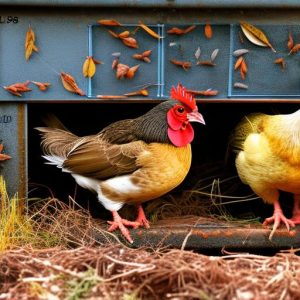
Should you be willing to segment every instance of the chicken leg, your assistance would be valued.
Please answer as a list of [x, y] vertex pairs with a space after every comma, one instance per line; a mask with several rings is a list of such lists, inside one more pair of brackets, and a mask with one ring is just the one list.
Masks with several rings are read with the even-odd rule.
[[150, 228], [149, 222], [146, 217], [142, 206], [140, 203], [138, 206], [138, 214], [137, 218], [135, 222], [137, 222], [141, 225], [139, 226], [143, 226], [148, 229], [149, 228]]
[[293, 214], [291, 220], [295, 224], [300, 224], [300, 210], [299, 206], [300, 202], [300, 195], [298, 194], [294, 194], [294, 201]]
[[131, 243], [133, 243], [133, 239], [131, 238], [129, 230], [124, 226], [130, 226], [134, 228], [135, 229], [139, 227], [140, 225], [140, 223], [138, 222], [134, 222], [126, 220], [121, 218], [117, 211], [112, 211], [113, 219], [113, 221], [108, 221], [108, 225], [109, 223], [111, 225], [108, 230], [109, 231], [111, 232], [117, 229], [120, 229], [121, 232], [124, 237]]
[[272, 230], [269, 236], [269, 240], [271, 240], [275, 232], [279, 226], [282, 221], [285, 225], [288, 231], [290, 230], [290, 227], [294, 227], [295, 225], [293, 221], [285, 217], [282, 211], [280, 204], [278, 200], [277, 199], [274, 203], [274, 212], [272, 217], [266, 218], [263, 224], [263, 226], [266, 226], [270, 224], [270, 223], [274, 223]]

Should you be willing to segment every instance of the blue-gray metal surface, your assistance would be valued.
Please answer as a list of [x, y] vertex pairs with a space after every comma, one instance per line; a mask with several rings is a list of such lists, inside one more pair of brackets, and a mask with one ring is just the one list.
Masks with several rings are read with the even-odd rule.
[[[204, 24], [197, 24], [197, 28], [187, 34], [178, 36], [173, 34], [168, 34], [167, 31], [176, 25], [169, 25], [165, 27], [164, 52], [163, 60], [164, 64], [163, 80], [164, 84], [163, 96], [168, 97], [169, 91], [172, 85], [177, 85], [178, 81], [189, 89], [200, 90], [205, 90], [211, 88], [219, 91], [218, 98], [227, 98], [228, 78], [230, 39], [230, 26], [226, 25], [212, 25], [213, 35], [211, 39], [206, 38], [204, 34]], [[200, 47], [201, 53], [199, 61], [209, 61], [212, 53], [215, 49], [220, 49], [214, 62], [217, 66], [196, 65], [195, 51]], [[180, 61], [186, 61], [191, 62], [192, 66], [189, 70], [185, 70], [181, 67], [177, 66], [169, 61], [174, 59]], [[186, 28], [193, 24], [188, 24], [183, 26], [175, 26], [181, 29]]]
[[25, 104], [7, 103], [1, 103], [0, 108], [0, 142], [4, 145], [4, 149], [3, 153], [8, 154], [12, 158], [9, 160], [0, 162], [0, 174], [4, 176], [8, 189], [9, 195], [14, 195], [17, 191], [20, 197], [24, 197], [26, 193], [27, 182], [26, 179], [27, 176], [26, 171], [26, 147], [27, 139], [26, 141], [27, 134], [26, 109]]
[[[101, 94], [115, 94], [120, 95], [141, 89], [144, 86], [151, 85], [149, 88], [149, 97], [153, 98], [160, 97], [161, 75], [161, 39], [157, 39], [152, 37], [143, 30], [139, 29], [134, 36], [138, 44], [138, 49], [126, 47], [122, 41], [111, 36], [106, 27], [96, 25], [90, 27], [91, 33], [90, 38], [92, 39], [91, 46], [91, 55], [96, 59], [104, 61], [104, 65], [98, 65], [96, 74], [91, 81], [91, 92], [89, 93], [91, 97]], [[140, 65], [133, 79], [116, 79], [116, 72], [112, 70], [112, 62], [114, 59], [113, 53], [120, 53], [119, 63], [125, 64], [131, 67], [135, 65]], [[133, 54], [145, 52], [147, 50], [152, 50], [151, 58], [151, 63], [146, 63], [142, 61], [132, 58]], [[133, 24], [129, 25], [125, 25], [120, 28], [110, 28], [113, 32], [120, 33], [125, 30], [132, 31], [137, 30], [138, 24]], [[159, 35], [161, 35], [161, 29], [160, 25], [148, 26]]]
[[[231, 84], [229, 84], [229, 96], [242, 98], [247, 97], [300, 97], [300, 85], [299, 76], [300, 72], [299, 53], [289, 55], [290, 50], [287, 47], [288, 36], [290, 32], [294, 38], [295, 44], [299, 42], [300, 26], [270, 25], [259, 25], [258, 27], [265, 32], [270, 42], [275, 49], [276, 53], [272, 52], [270, 48], [266, 47], [260, 47], [253, 44], [246, 39], [241, 32], [240, 26], [234, 25], [232, 29], [233, 50], [244, 48], [249, 49], [249, 53], [243, 56], [248, 65], [248, 72], [245, 80], [241, 80], [239, 70], [233, 71], [234, 65], [237, 59], [232, 57], [230, 66], [231, 72]], [[249, 86], [248, 90], [233, 88], [235, 82], [243, 82]], [[279, 64], [275, 64], [275, 60], [282, 57], [286, 63], [286, 67], [284, 70]], [[240, 33], [243, 37], [242, 41], [239, 37]]]
[[[63, 18], [59, 15], [23, 15], [18, 17], [18, 24], [6, 23], [0, 24], [1, 53], [0, 58], [0, 86], [6, 86], [28, 80], [44, 82], [50, 82], [52, 85], [47, 92], [42, 92], [32, 84], [29, 86], [34, 90], [25, 94], [19, 98], [10, 94], [2, 88], [0, 88], [0, 99], [7, 101], [45, 99], [49, 100], [80, 99], [81, 97], [75, 94], [72, 94], [63, 88], [59, 74], [62, 71], [69, 73], [75, 78], [79, 86], [85, 91], [87, 90], [87, 81], [82, 75], [82, 65], [84, 60], [88, 53], [88, 29], [87, 25], [90, 20], [80, 20], [75, 16], [70, 16]], [[25, 62], [24, 51], [25, 36], [29, 25], [31, 25], [36, 35], [36, 44], [39, 49], [38, 53], [33, 53], [29, 61]]]
[[[287, 43], [288, 31], [292, 32], [297, 43], [297, 37], [300, 33], [300, 27], [296, 25], [258, 25], [267, 35], [277, 52], [273, 53], [269, 48], [260, 47], [252, 44], [244, 36], [242, 44], [239, 34], [241, 30], [238, 23], [221, 25], [212, 23], [213, 37], [208, 40], [204, 35], [203, 30], [205, 22], [201, 23], [171, 24], [159, 25], [153, 23], [152, 28], [164, 38], [158, 40], [153, 38], [140, 28], [135, 35], [139, 45], [139, 49], [131, 49], [122, 44], [121, 40], [113, 38], [103, 26], [93, 25], [98, 19], [94, 16], [79, 16], [75, 14], [67, 15], [42, 13], [44, 14], [28, 14], [19, 16], [18, 23], [0, 23], [1, 50], [0, 61], [1, 66], [0, 75], [0, 86], [6, 86], [27, 80], [48, 82], [52, 84], [48, 91], [43, 92], [31, 83], [30, 86], [33, 90], [18, 98], [0, 87], [0, 101], [33, 101], [37, 100], [58, 101], [84, 101], [89, 98], [94, 99], [97, 94], [109, 94], [118, 95], [139, 89], [145, 84], [154, 84], [149, 90], [149, 99], [159, 99], [167, 97], [171, 86], [179, 82], [191, 89], [202, 90], [210, 88], [218, 90], [219, 94], [211, 99], [241, 99], [286, 98], [297, 99], [300, 95], [300, 86], [299, 82], [300, 66], [298, 62], [299, 53], [288, 55]], [[141, 64], [133, 80], [116, 80], [115, 71], [111, 70], [112, 52], [121, 52], [120, 62], [130, 65]], [[235, 60], [232, 56], [232, 51], [240, 48], [246, 48], [251, 51], [245, 57], [249, 70], [245, 80], [241, 80], [238, 71], [233, 71]], [[33, 54], [29, 61], [25, 62], [24, 51], [24, 40], [29, 23], [36, 34], [39, 52]], [[71, 93], [64, 89], [59, 75], [61, 71], [71, 74], [76, 80], [79, 86], [88, 95], [84, 97]], [[82, 66], [87, 54], [103, 61], [104, 65], [98, 65], [95, 77], [89, 80], [82, 76]], [[202, 48], [200, 60], [209, 60], [213, 49], [219, 49], [219, 53], [215, 61], [216, 67], [196, 66], [195, 52], [198, 47]], [[193, 24], [197, 24], [197, 29], [183, 36], [176, 36], [167, 34], [167, 30], [175, 26], [183, 28]], [[153, 50], [150, 64], [138, 61], [131, 57], [133, 53], [139, 53], [149, 49]], [[171, 63], [170, 59], [192, 62], [192, 66], [188, 71]], [[273, 62], [277, 57], [282, 57], [286, 60], [287, 68], [283, 70]], [[250, 87], [246, 90], [233, 88], [234, 82], [243, 82]], [[128, 29], [134, 32], [136, 24], [112, 29], [116, 31]]]
[[168, 8], [172, 7], [181, 8], [281, 8], [300, 8], [300, 4], [299, 1], [291, 0], [274, 0], [270, 1], [252, 0], [253, 1], [245, 0], [175, 0], [163, 0], [165, 1], [157, 0], [41, 0], [15, 0], [11, 1], [7, 0], [0, 0], [0, 5], [13, 5], [20, 6], [18, 5], [35, 6], [50, 6], [73, 7], [137, 7], [164, 7]]

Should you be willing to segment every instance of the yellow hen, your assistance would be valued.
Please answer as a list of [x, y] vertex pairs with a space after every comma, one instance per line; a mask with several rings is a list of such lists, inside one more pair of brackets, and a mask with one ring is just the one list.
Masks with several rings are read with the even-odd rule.
[[[273, 228], [269, 237], [271, 238], [282, 221], [288, 230], [296, 224], [300, 224], [300, 208], [299, 210], [300, 197], [300, 109], [294, 113], [285, 115], [269, 115], [258, 113], [249, 115], [243, 118], [236, 128], [233, 135], [232, 145], [238, 152], [236, 159], [236, 167], [239, 175], [242, 181], [250, 186], [255, 193], [259, 196], [267, 203], [274, 205], [274, 213], [272, 217], [266, 219], [263, 224], [267, 225], [274, 222]], [[294, 194], [294, 204], [293, 215], [291, 219], [287, 219], [284, 215], [280, 206], [279, 199], [279, 195], [280, 191], [286, 191]]]

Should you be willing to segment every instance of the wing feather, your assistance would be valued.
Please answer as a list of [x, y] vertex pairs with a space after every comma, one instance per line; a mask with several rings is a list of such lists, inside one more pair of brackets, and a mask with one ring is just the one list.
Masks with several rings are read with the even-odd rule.
[[117, 144], [111, 144], [97, 136], [87, 137], [75, 145], [68, 155], [62, 167], [74, 173], [101, 180], [120, 175], [134, 172], [139, 168], [136, 162], [139, 155], [147, 149], [147, 144], [141, 141], [137, 141], [119, 145]]

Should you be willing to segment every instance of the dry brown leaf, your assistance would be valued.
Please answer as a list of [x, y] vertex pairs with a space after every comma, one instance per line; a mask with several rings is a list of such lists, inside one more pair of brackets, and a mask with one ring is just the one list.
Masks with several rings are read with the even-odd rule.
[[294, 42], [291, 32], [289, 32], [287, 46], [290, 51], [293, 47], [294, 45]]
[[140, 65], [136, 65], [132, 67], [131, 67], [128, 71], [126, 75], [126, 78], [131, 79], [135, 76], [135, 74], [138, 69]]
[[183, 35], [184, 33], [184, 29], [181, 29], [177, 27], [174, 27], [170, 29], [166, 32], [169, 34], [179, 35]]
[[28, 87], [28, 83], [29, 85], [30, 81], [27, 81], [23, 83], [16, 83], [8, 86], [4, 86], [3, 88], [12, 94], [17, 96], [21, 97], [23, 92], [28, 92], [32, 90], [29, 88]]
[[168, 34], [183, 35], [188, 33], [192, 31], [196, 28], [196, 25], [192, 25], [184, 29], [181, 29], [177, 27], [174, 27], [168, 30], [167, 32]]
[[63, 85], [66, 90], [70, 92], [75, 93], [81, 96], [83, 96], [85, 95], [83, 91], [79, 88], [75, 80], [70, 74], [63, 72], [61, 72], [60, 75], [62, 82]]
[[143, 58], [144, 58], [142, 54], [133, 54], [132, 57], [138, 60], [143, 60]]
[[152, 54], [152, 50], [147, 50], [142, 53], [142, 54], [144, 57], [148, 57]]
[[109, 100], [118, 99], [127, 98], [127, 96], [123, 95], [98, 95], [96, 96], [98, 99]]
[[138, 60], [144, 61], [145, 62], [150, 63], [151, 61], [149, 57], [151, 55], [152, 51], [153, 50], [147, 50], [142, 53], [140, 54], [133, 54], [132, 57]]
[[111, 19], [100, 19], [102, 20], [98, 20], [97, 23], [101, 25], [108, 26], [121, 26], [121, 25], [118, 21]]
[[124, 94], [124, 96], [138, 96], [140, 95], [146, 97], [150, 94], [149, 93], [147, 89], [142, 89], [140, 90]]
[[143, 30], [144, 30], [151, 36], [154, 38], [159, 39], [161, 38], [158, 34], [142, 22], [140, 20], [139, 25]]
[[30, 81], [37, 86], [38, 86], [38, 88], [42, 91], [46, 91], [49, 87], [51, 84], [47, 82], [44, 82]]
[[25, 42], [24, 47], [25, 45], [25, 58], [27, 62], [29, 60], [31, 56], [33, 51], [38, 52], [38, 49], [35, 44], [36, 37], [35, 39], [35, 34], [30, 25], [26, 33]]
[[9, 155], [2, 153], [4, 147], [3, 144], [0, 144], [0, 161], [4, 161], [10, 159], [11, 157]]
[[243, 60], [243, 58], [241, 55], [236, 61], [234, 68], [234, 70], [237, 70], [240, 66]]
[[22, 83], [19, 83], [19, 82], [12, 85], [11, 86], [15, 87], [20, 92], [27, 92], [31, 91], [30, 87], [29, 89], [28, 86], [30, 82], [31, 81], [26, 81]]
[[135, 38], [131, 37], [127, 37], [125, 38], [121, 38], [121, 39], [123, 43], [124, 44], [129, 47], [132, 48], [139, 48], [137, 42]]
[[286, 64], [285, 60], [281, 57], [277, 58], [274, 62], [275, 64], [279, 64], [283, 70], [284, 69], [286, 68]]
[[143, 57], [143, 61], [147, 63], [151, 63], [151, 59], [148, 57]]
[[118, 34], [111, 30], [108, 30], [108, 31], [114, 38], [121, 39], [122, 43], [131, 48], [138, 48], [138, 45], [136, 39], [132, 37], [130, 37], [130, 32], [128, 31], [123, 31], [122, 33]]
[[248, 71], [248, 67], [246, 62], [244, 58], [241, 63], [241, 66], [240, 67], [244, 74], [245, 72], [245, 75]]
[[250, 42], [251, 42], [256, 45], [261, 46], [269, 47], [273, 52], [277, 52], [276, 51], [271, 44], [266, 36], [263, 32], [263, 31], [254, 26], [253, 25], [243, 21], [241, 21], [240, 24], [241, 28], [243, 32]]
[[208, 23], [207, 23], [204, 28], [204, 31], [206, 38], [211, 39], [213, 35], [213, 33], [211, 25]]
[[19, 92], [18, 92], [17, 88], [10, 86], [3, 86], [4, 89], [14, 95], [21, 97], [23, 95]]
[[181, 67], [186, 71], [192, 66], [191, 62], [187, 61], [180, 61], [172, 59], [171, 58], [170, 62], [173, 63], [173, 64]]
[[125, 77], [130, 68], [129, 66], [121, 63], [118, 63], [116, 66], [116, 77], [117, 79], [121, 79]]
[[242, 80], [245, 80], [245, 77], [246, 75], [242, 68], [240, 66], [240, 75]]
[[126, 30], [126, 31], [121, 32], [118, 36], [120, 39], [126, 38], [130, 36], [130, 32]]
[[119, 59], [117, 58], [115, 58], [112, 63], [112, 69], [116, 69], [118, 64], [119, 64]]
[[289, 53], [289, 55], [292, 54], [297, 53], [300, 49], [300, 44], [297, 44], [293, 46]]
[[208, 90], [191, 90], [187, 89], [186, 92], [196, 95], [207, 96], [214, 96], [218, 94], [218, 90], [206, 89]]
[[82, 69], [82, 70], [84, 77], [87, 77], [92, 78], [94, 75], [96, 71], [96, 65], [92, 56], [87, 56], [85, 61], [84, 62]]
[[200, 65], [212, 67], [216, 66], [217, 65], [210, 60], [206, 60], [208, 61], [199, 61], [195, 64], [198, 65]]

